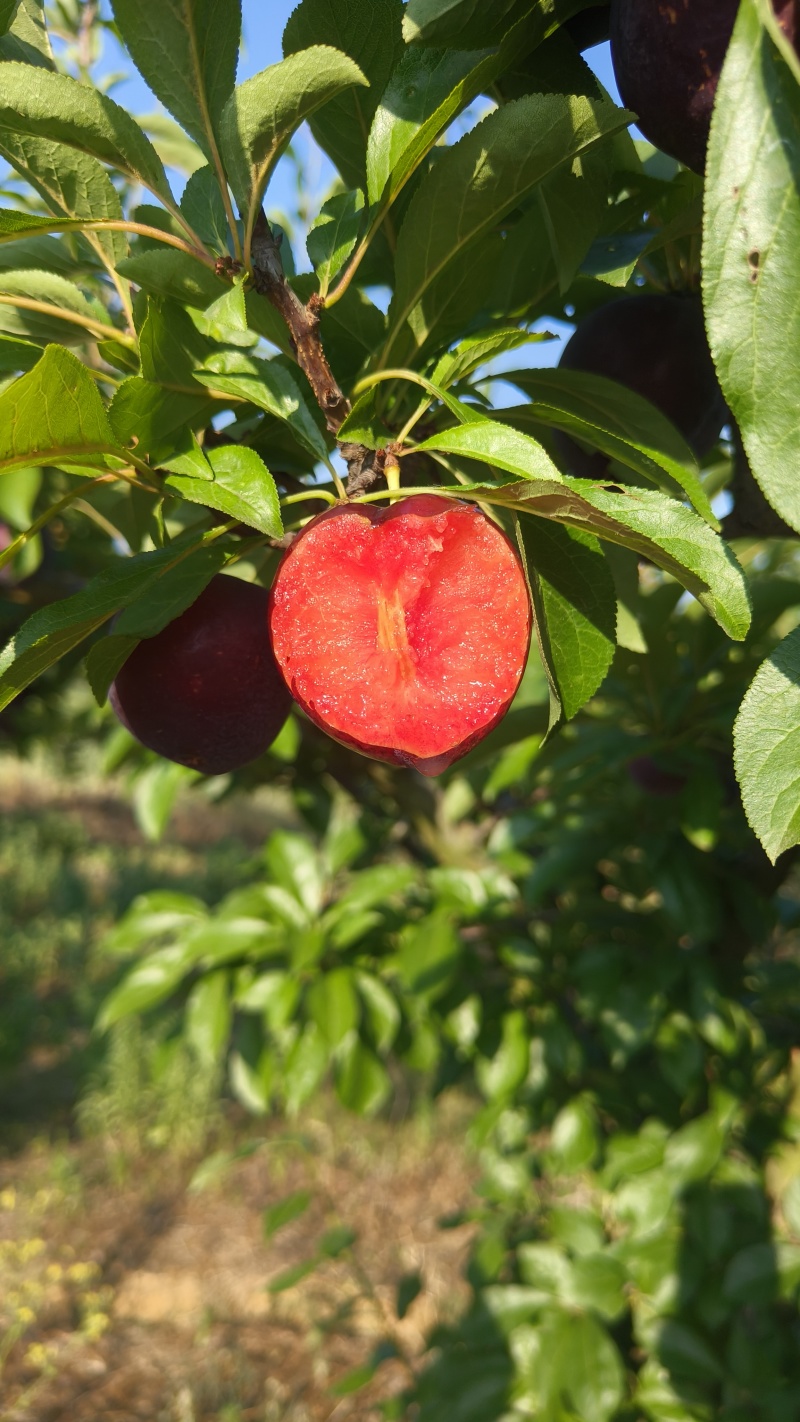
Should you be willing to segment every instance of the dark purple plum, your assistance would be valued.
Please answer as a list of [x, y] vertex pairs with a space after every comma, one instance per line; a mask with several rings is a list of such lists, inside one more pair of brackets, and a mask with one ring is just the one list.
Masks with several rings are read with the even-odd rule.
[[[728, 413], [716, 377], [705, 333], [701, 302], [693, 295], [646, 294], [620, 298], [593, 310], [579, 324], [562, 353], [559, 367], [601, 375], [618, 382], [650, 401], [676, 426], [699, 459], [713, 447]], [[608, 462], [604, 455], [583, 453], [569, 437], [562, 435], [556, 441], [572, 471], [582, 477], [602, 477]]]
[[226, 773], [248, 764], [267, 750], [286, 720], [292, 702], [273, 656], [268, 626], [268, 591], [224, 575], [214, 577], [194, 603], [158, 634], [139, 643], [117, 675], [108, 699], [120, 720], [141, 743], [164, 757], [210, 775]]
[[[611, 53], [616, 78], [623, 104], [637, 114], [639, 129], [653, 144], [698, 173], [703, 173], [712, 110], [719, 78], [737, 14], [739, 0], [611, 0]], [[796, 45], [800, 17], [798, 0], [774, 0], [774, 10], [788, 38]]]

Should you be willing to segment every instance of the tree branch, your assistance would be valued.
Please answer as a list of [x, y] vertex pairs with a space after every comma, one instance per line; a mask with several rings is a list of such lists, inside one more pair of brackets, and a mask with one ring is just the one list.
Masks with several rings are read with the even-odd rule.
[[288, 283], [284, 273], [278, 244], [262, 211], [257, 218], [252, 239], [251, 256], [253, 282], [256, 290], [267, 298], [283, 318], [289, 330], [299, 366], [307, 377], [331, 433], [335, 435], [351, 408], [334, 377], [323, 348], [319, 332], [319, 319], [313, 298], [306, 307]]

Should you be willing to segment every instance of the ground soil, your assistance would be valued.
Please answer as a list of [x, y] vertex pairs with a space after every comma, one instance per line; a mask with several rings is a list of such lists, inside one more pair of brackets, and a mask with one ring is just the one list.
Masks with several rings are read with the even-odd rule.
[[[441, 1221], [469, 1208], [477, 1168], [463, 1146], [471, 1106], [455, 1097], [412, 1119], [364, 1122], [324, 1099], [298, 1122], [253, 1120], [229, 1105], [214, 1118], [207, 1143], [182, 1158], [169, 1140], [149, 1145], [132, 1136], [80, 1138], [75, 1107], [87, 1080], [77, 1068], [85, 1053], [85, 1028], [51, 1049], [36, 1040], [0, 1083], [0, 1422], [377, 1422], [387, 1399], [400, 1399], [422, 1357], [431, 1327], [456, 1317], [469, 1297], [463, 1274], [472, 1227], [441, 1228]], [[189, 889], [221, 835], [229, 835], [248, 854], [285, 815], [286, 808], [252, 796], [225, 807], [182, 802], [161, 846], [146, 847], [125, 794], [95, 781], [63, 782], [6, 758], [0, 776], [0, 809], [7, 826], [39, 814], [77, 820], [91, 843], [116, 857], [97, 891], [104, 904], [124, 865]], [[269, 1285], [310, 1259], [325, 1231], [345, 1227], [356, 1235], [353, 1246], [277, 1293]], [[308, 1210], [266, 1238], [264, 1212], [299, 1190], [310, 1195]], [[388, 1355], [364, 1388], [341, 1391], [353, 1371], [367, 1366], [378, 1348]], [[418, 1274], [422, 1287], [403, 1318], [397, 1316], [399, 1281]], [[391, 1416], [408, 1415], [399, 1400]], [[96, 930], [89, 913], [86, 942]], [[48, 987], [33, 982], [34, 997]]]

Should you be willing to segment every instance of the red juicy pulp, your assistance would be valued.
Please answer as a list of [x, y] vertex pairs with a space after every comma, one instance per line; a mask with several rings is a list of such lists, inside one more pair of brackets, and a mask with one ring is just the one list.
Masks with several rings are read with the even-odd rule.
[[274, 653], [290, 689], [309, 716], [331, 735], [373, 755], [436, 774], [483, 735], [502, 717], [516, 691], [526, 662], [530, 636], [530, 606], [520, 561], [504, 534], [475, 507], [433, 496], [412, 496], [384, 510], [355, 505], [334, 509], [313, 520], [285, 557], [274, 583], [270, 616]]

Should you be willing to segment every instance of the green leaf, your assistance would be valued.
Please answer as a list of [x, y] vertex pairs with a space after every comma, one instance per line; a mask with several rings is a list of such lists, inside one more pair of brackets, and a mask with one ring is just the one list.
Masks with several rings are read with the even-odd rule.
[[139, 455], [157, 452], [159, 459], [166, 459], [177, 450], [184, 452], [186, 444], [186, 427], [191, 421], [198, 427], [207, 421], [213, 411], [213, 402], [200, 390], [195, 394], [175, 392], [139, 377], [132, 377], [119, 385], [108, 411], [108, 416], [118, 447], [134, 447]]
[[742, 703], [735, 726], [734, 739], [736, 772], [748, 821], [773, 862], [785, 851], [800, 841], [800, 639], [800, 630], [794, 630], [761, 666]]
[[[545, 481], [488, 486], [451, 487], [445, 491], [454, 497], [466, 497], [544, 516], [593, 533], [598, 537], [621, 544], [645, 556], [676, 578], [699, 600], [732, 638], [742, 641], [750, 624], [750, 606], [747, 586], [739, 566], [729, 548], [696, 514], [657, 491], [640, 489], [619, 491], [606, 488], [587, 480], [564, 478], [560, 484]], [[461, 428], [461, 436], [480, 427], [470, 425]], [[487, 459], [485, 451], [474, 456]]]
[[308, 254], [320, 280], [320, 290], [323, 295], [327, 292], [331, 279], [342, 267], [354, 249], [362, 221], [364, 197], [360, 190], [350, 190], [336, 195], [324, 203], [308, 234], [307, 243]]
[[113, 0], [114, 19], [134, 62], [154, 94], [211, 159], [216, 147], [215, 136], [222, 110], [234, 88], [241, 26], [241, 0]]
[[336, 1076], [336, 1091], [340, 1101], [349, 1109], [363, 1116], [374, 1115], [381, 1107], [391, 1092], [391, 1083], [386, 1069], [377, 1057], [358, 1037], [354, 1036], [337, 1067]]
[[336, 1258], [352, 1246], [357, 1238], [356, 1231], [348, 1226], [339, 1224], [332, 1227], [323, 1233], [320, 1239], [318, 1247], [321, 1255], [328, 1258]]
[[286, 1112], [290, 1117], [296, 1115], [299, 1110], [318, 1088], [326, 1071], [329, 1053], [327, 1045], [315, 1023], [309, 1022], [291, 1049], [285, 1061], [282, 1080]]
[[243, 276], [235, 277], [232, 286], [203, 312], [197, 312], [194, 319], [197, 327], [205, 335], [215, 341], [237, 346], [252, 346], [258, 343], [258, 336], [249, 330]]
[[135, 636], [121, 636], [110, 634], [97, 641], [90, 649], [85, 659], [84, 665], [87, 678], [93, 695], [99, 706], [106, 704], [110, 687], [140, 639]]
[[250, 231], [274, 166], [294, 131], [313, 111], [351, 85], [367, 83], [361, 71], [348, 56], [326, 46], [315, 45], [262, 71], [237, 88], [224, 107], [220, 123], [220, 146], [225, 167], [242, 216]]
[[550, 727], [562, 718], [571, 719], [600, 687], [611, 664], [616, 646], [616, 595], [613, 577], [597, 540], [592, 535], [545, 520], [523, 519], [517, 525], [527, 567], [541, 656], [554, 694]]
[[229, 1040], [232, 1018], [228, 973], [223, 969], [202, 976], [190, 991], [186, 1007], [184, 1034], [202, 1064], [212, 1067], [219, 1061]]
[[582, 96], [565, 97], [554, 93], [526, 96], [493, 112], [464, 138], [446, 150], [420, 184], [406, 212], [395, 255], [396, 288], [389, 315], [389, 336], [381, 362], [385, 365], [403, 364], [406, 352], [422, 346], [432, 331], [426, 312], [426, 293], [449, 264], [461, 259], [464, 249], [488, 232], [519, 203], [521, 198], [563, 163], [570, 162], [609, 135], [621, 130], [631, 117], [608, 101], [593, 101]]
[[[7, 297], [9, 302], [0, 301], [0, 327], [12, 334], [30, 337], [43, 343], [84, 342], [98, 323], [102, 327], [110, 325], [109, 313], [99, 301], [88, 299], [73, 281], [53, 272], [24, 269], [19, 271], [0, 271], [0, 298]], [[25, 300], [41, 301], [56, 309], [43, 313], [14, 303], [15, 297]], [[73, 316], [79, 319], [73, 323]]]
[[542, 28], [542, 38], [592, 0], [408, 0], [403, 27], [405, 43], [426, 45], [456, 43], [466, 49], [498, 43], [510, 27], [533, 12]]
[[211, 356], [193, 373], [196, 379], [211, 389], [242, 398], [282, 420], [286, 421], [299, 444], [317, 459], [327, 459], [327, 447], [323, 436], [315, 422], [303, 393], [292, 372], [277, 360], [266, 360], [237, 351], [227, 350]]
[[717, 93], [707, 160], [703, 263], [705, 304], [711, 348], [722, 390], [739, 426], [751, 469], [770, 502], [791, 526], [800, 531], [800, 485], [797, 456], [799, 421], [795, 390], [800, 374], [800, 277], [794, 255], [800, 244], [800, 84], [773, 35], [771, 7], [750, 0], [742, 0]]
[[169, 572], [197, 552], [203, 557], [206, 541], [214, 541], [214, 534], [199, 538], [190, 533], [174, 541], [168, 548], [120, 560], [93, 578], [83, 590], [59, 602], [46, 606], [33, 614], [10, 640], [0, 654], [0, 710], [42, 672], [138, 597], [142, 597]]
[[564, 1315], [563, 1339], [559, 1354], [559, 1372], [562, 1386], [581, 1417], [606, 1422], [617, 1412], [624, 1395], [625, 1374], [619, 1352], [608, 1333], [594, 1318], [587, 1316], [575, 1318]]
[[3, 83], [0, 89], [0, 128], [23, 137], [41, 138], [65, 144], [104, 162], [127, 176], [131, 181], [148, 187], [173, 211], [175, 205], [162, 163], [148, 139], [127, 111], [91, 86], [82, 84], [67, 76], [13, 62], [3, 65]]
[[521, 371], [504, 373], [503, 379], [519, 387], [530, 399], [529, 406], [505, 410], [500, 416], [514, 424], [531, 424], [533, 434], [541, 424], [564, 431], [626, 465], [677, 498], [687, 496], [699, 514], [717, 530], [719, 525], [698, 475], [697, 465], [692, 451], [669, 420], [649, 402], [623, 386], [604, 377], [565, 369], [541, 371]]
[[559, 484], [563, 482], [561, 475], [544, 449], [536, 440], [495, 420], [485, 419], [477, 415], [467, 423], [438, 432], [416, 447], [420, 451], [437, 451], [487, 463], [495, 468], [532, 481], [542, 480], [550, 484]]
[[315, 138], [337, 167], [348, 187], [364, 187], [366, 141], [379, 99], [403, 50], [401, 23], [403, 12], [402, 0], [302, 0], [287, 22], [283, 38], [283, 49], [285, 56], [316, 45], [327, 45], [349, 56], [359, 68], [369, 88], [350, 89], [326, 103], [324, 111], [311, 119], [311, 128]]
[[221, 446], [208, 451], [207, 457], [213, 473], [213, 481], [191, 478], [176, 474], [169, 474], [164, 485], [189, 500], [218, 510], [271, 537], [281, 537], [283, 530], [279, 500], [273, 477], [256, 451], [243, 446]]
[[723, 1377], [723, 1370], [720, 1362], [700, 1334], [677, 1319], [668, 1319], [658, 1326], [654, 1350], [661, 1363], [675, 1376], [703, 1382], [714, 1382]]
[[172, 995], [190, 969], [191, 961], [184, 946], [177, 945], [164, 948], [151, 953], [124, 978], [122, 982], [105, 1000], [97, 1017], [96, 1026], [98, 1031], [105, 1032], [116, 1023], [126, 1017], [140, 1013], [156, 1005]]
[[681, 1184], [705, 1178], [712, 1172], [721, 1155], [725, 1137], [724, 1127], [714, 1113], [707, 1113], [684, 1126], [672, 1135], [666, 1145], [664, 1157], [664, 1169]]
[[562, 1296], [565, 1302], [573, 1307], [590, 1310], [611, 1322], [622, 1314], [626, 1306], [624, 1287], [626, 1282], [626, 1273], [622, 1264], [608, 1253], [597, 1252], [584, 1255], [573, 1261]]
[[597, 1125], [595, 1112], [589, 1101], [584, 1098], [576, 1097], [558, 1113], [552, 1127], [550, 1149], [557, 1168], [566, 1173], [576, 1172], [590, 1165], [597, 1153]]
[[497, 73], [502, 65], [501, 52], [494, 50], [463, 52], [451, 49], [438, 50], [416, 49], [403, 54], [384, 91], [370, 128], [367, 155], [367, 196], [371, 205], [391, 203], [445, 128]]
[[186, 253], [173, 249], [165, 249], [144, 252], [130, 257], [119, 263], [118, 270], [125, 278], [154, 295], [170, 298], [189, 306], [203, 310], [225, 293], [227, 287], [209, 268]]
[[312, 1195], [310, 1191], [300, 1190], [292, 1193], [264, 1211], [262, 1221], [265, 1238], [270, 1239], [280, 1229], [302, 1216], [307, 1210], [312, 1202]]
[[462, 946], [448, 913], [438, 909], [407, 930], [399, 953], [399, 966], [402, 979], [412, 994], [432, 1000], [441, 995], [448, 987], [456, 971], [462, 950]]
[[[515, 326], [478, 334], [464, 339], [452, 350], [440, 357], [430, 376], [431, 382], [445, 389], [472, 374], [480, 367], [498, 356], [531, 343], [548, 340], [548, 333], [530, 332]], [[510, 378], [504, 372], [501, 378], [505, 381]]]
[[[122, 219], [120, 199], [106, 171], [97, 159], [44, 137], [37, 137], [0, 128], [0, 154], [34, 189], [52, 212], [69, 220], [86, 221], [105, 219], [118, 221]], [[128, 238], [124, 232], [98, 232], [85, 232], [85, 239], [108, 262], [116, 263], [128, 254]]]
[[17, 0], [16, 6], [10, 6], [9, 22], [4, 31], [0, 25], [0, 61], [17, 60], [29, 65], [45, 67], [52, 70], [55, 66], [45, 19], [43, 0]]
[[180, 209], [193, 231], [214, 251], [222, 255], [228, 255], [229, 231], [225, 209], [217, 176], [209, 164], [196, 170], [189, 179], [181, 197]]
[[380, 979], [366, 972], [356, 972], [356, 982], [363, 1002], [366, 1019], [375, 1045], [381, 1053], [385, 1053], [389, 1051], [395, 1040], [400, 1026], [401, 1018], [400, 1008], [393, 994]]
[[0, 374], [6, 374], [30, 370], [42, 357], [41, 347], [33, 343], [0, 334]]
[[0, 483], [0, 518], [17, 530], [27, 530], [33, 519], [34, 506], [42, 485], [42, 470], [38, 467], [23, 466], [6, 472]]
[[280, 1293], [294, 1286], [318, 1268], [321, 1261], [315, 1257], [295, 1265], [280, 1273], [269, 1282], [268, 1287], [270, 1293]]
[[493, 1058], [480, 1058], [476, 1065], [476, 1079], [481, 1092], [491, 1101], [509, 1096], [522, 1084], [528, 1073], [530, 1062], [530, 1036], [527, 1029], [525, 1013], [516, 1010], [503, 1014], [500, 1043]]
[[309, 1013], [331, 1049], [337, 1047], [347, 1035], [357, 1027], [360, 1016], [360, 1008], [354, 984], [353, 974], [349, 968], [340, 967], [319, 975], [309, 987], [306, 1000]]
[[0, 471], [22, 465], [47, 464], [79, 455], [120, 452], [95, 383], [80, 361], [61, 346], [48, 346], [36, 366], [0, 394]]
[[269, 878], [291, 893], [305, 911], [309, 920], [319, 915], [325, 886], [320, 860], [313, 846], [305, 836], [288, 831], [279, 830], [272, 834], [267, 845], [265, 860]]
[[211, 348], [181, 305], [165, 298], [149, 297], [147, 301], [147, 313], [139, 329], [139, 348], [142, 378], [170, 389], [200, 394], [198, 383], [194, 380], [194, 369], [206, 359]]

